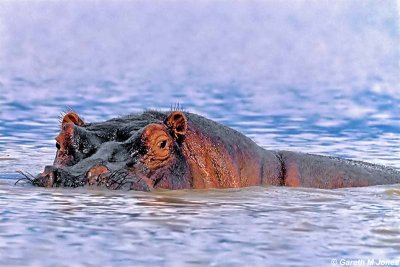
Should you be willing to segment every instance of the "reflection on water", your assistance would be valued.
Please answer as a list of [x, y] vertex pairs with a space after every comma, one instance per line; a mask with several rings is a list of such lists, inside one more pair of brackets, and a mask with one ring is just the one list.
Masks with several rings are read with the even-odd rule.
[[356, 0], [332, 3], [327, 1], [231, 2], [220, 1], [152, 2], [143, 1], [98, 3], [94, 2], [0, 2], [0, 265], [73, 266], [96, 266], [100, 265], [231, 266], [329, 266], [332, 258], [393, 259], [400, 255], [399, 206], [400, 186], [390, 186], [334, 190], [296, 189], [264, 187], [235, 190], [157, 192], [153, 193], [100, 191], [85, 189], [40, 189], [22, 185], [14, 186], [18, 169], [37, 174], [55, 158], [54, 138], [59, 130], [58, 114], [69, 107], [77, 111], [88, 121], [97, 121], [150, 108], [166, 109], [178, 102], [187, 110], [201, 114], [241, 131], [267, 149], [285, 149], [339, 156], [400, 167], [400, 72], [398, 62], [400, 36], [396, 1], [379, 2]]

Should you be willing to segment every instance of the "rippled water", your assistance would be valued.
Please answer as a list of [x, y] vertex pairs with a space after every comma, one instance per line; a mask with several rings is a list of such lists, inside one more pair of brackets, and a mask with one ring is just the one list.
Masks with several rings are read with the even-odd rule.
[[44, 189], [13, 185], [18, 177], [17, 169], [36, 174], [52, 162], [55, 152], [55, 137], [59, 129], [58, 114], [70, 107], [89, 121], [99, 121], [149, 108], [166, 109], [177, 103], [187, 110], [198, 113], [241, 131], [265, 148], [285, 149], [351, 158], [400, 168], [400, 53], [399, 8], [395, 1], [318, 1], [252, 1], [248, 2], [202, 1], [68, 2], [0, 2], [0, 266], [138, 266], [331, 266], [331, 259], [400, 259], [400, 185], [350, 189], [328, 190], [263, 187], [228, 190], [158, 192], [150, 193], [101, 191], [85, 189]]

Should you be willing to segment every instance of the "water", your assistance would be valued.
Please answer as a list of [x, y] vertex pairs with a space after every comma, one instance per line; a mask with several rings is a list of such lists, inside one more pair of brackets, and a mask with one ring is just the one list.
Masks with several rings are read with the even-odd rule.
[[177, 103], [187, 110], [206, 116], [243, 132], [265, 148], [284, 149], [344, 157], [400, 168], [400, 51], [399, 8], [396, 1], [317, 1], [184, 2], [146, 1], [122, 2], [25, 2], [5, 1], [0, 3], [0, 266], [311, 266], [331, 266], [331, 259], [371, 259], [394, 260], [400, 256], [400, 185], [350, 189], [328, 190], [263, 187], [226, 190], [157, 192], [151, 193], [106, 191], [83, 189], [44, 189], [13, 185], [18, 177], [17, 169], [37, 174], [55, 158], [55, 136], [59, 130], [58, 114], [71, 107], [88, 121], [99, 121], [149, 108], [168, 109]]

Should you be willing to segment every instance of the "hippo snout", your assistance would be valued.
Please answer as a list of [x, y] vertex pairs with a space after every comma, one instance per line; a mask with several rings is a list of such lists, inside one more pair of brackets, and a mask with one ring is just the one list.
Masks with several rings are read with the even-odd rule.
[[105, 187], [111, 189], [122, 189], [131, 190], [129, 189], [144, 191], [151, 191], [153, 188], [153, 182], [145, 177], [140, 177], [132, 173], [125, 169], [116, 170], [112, 170], [108, 167], [102, 164], [98, 164], [91, 167], [84, 173], [76, 175], [72, 175], [69, 171], [52, 166], [46, 166], [43, 172], [37, 175], [32, 182], [32, 184], [41, 187], [54, 187], [65, 186], [72, 187], [85, 186], [83, 185]]
[[53, 166], [45, 166], [44, 171], [36, 176], [34, 180], [33, 179], [33, 184], [38, 186], [45, 187], [51, 187], [54, 185], [56, 178], [56, 174]]

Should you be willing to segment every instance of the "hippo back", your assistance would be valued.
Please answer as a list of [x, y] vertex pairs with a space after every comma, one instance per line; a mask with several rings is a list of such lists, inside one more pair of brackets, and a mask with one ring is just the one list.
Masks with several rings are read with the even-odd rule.
[[193, 179], [193, 186], [196, 188], [221, 188], [251, 186], [265, 184], [279, 185], [280, 167], [280, 162], [273, 152], [266, 151], [257, 145], [254, 141], [235, 130], [203, 117], [195, 114], [185, 113], [188, 120], [188, 130], [182, 148], [191, 168]]

